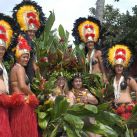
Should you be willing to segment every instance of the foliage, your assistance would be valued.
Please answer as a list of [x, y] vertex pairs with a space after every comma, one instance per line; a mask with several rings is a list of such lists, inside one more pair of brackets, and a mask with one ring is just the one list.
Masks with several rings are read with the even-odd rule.
[[[109, 92], [104, 92], [105, 86], [102, 82], [100, 75], [91, 75], [87, 73], [86, 58], [83, 50], [76, 45], [74, 50], [71, 52], [68, 51], [68, 42], [69, 32], [65, 31], [62, 25], [59, 26], [57, 30], [51, 30], [54, 22], [55, 18], [54, 12], [51, 12], [46, 25], [44, 32], [39, 39], [35, 39], [36, 45], [37, 55], [38, 61], [38, 65], [40, 69], [40, 74], [48, 80], [44, 83], [44, 87], [42, 90], [40, 87], [41, 82], [39, 72], [36, 76], [35, 80], [32, 85], [35, 92], [40, 100], [40, 105], [37, 110], [38, 116], [38, 121], [39, 125], [43, 130], [43, 137], [54, 137], [58, 134], [67, 134], [68, 137], [82, 137], [87, 135], [87, 132], [92, 130], [92, 132], [97, 133], [103, 135], [107, 137], [116, 137], [119, 135], [126, 137], [125, 133], [126, 131], [126, 125], [124, 121], [118, 116], [114, 114], [110, 106], [110, 93], [112, 93], [111, 86]], [[58, 96], [54, 102], [48, 99], [49, 94], [52, 92], [55, 87], [55, 83], [57, 76], [62, 75], [66, 77], [69, 82], [72, 78], [75, 72], [81, 72], [83, 77], [84, 85], [92, 93], [98, 97], [100, 101], [100, 105], [96, 106], [87, 104], [77, 104], [70, 106], [68, 102], [64, 97]], [[84, 119], [88, 117], [93, 117], [96, 119], [96, 123], [92, 124], [88, 126], [85, 124]], [[104, 117], [102, 120], [102, 115]]]
[[[46, 137], [55, 137], [60, 132], [63, 134], [67, 134], [68, 137], [83, 137], [83, 135], [87, 135], [87, 131], [91, 131], [95, 133], [98, 133], [105, 136], [106, 137], [118, 137], [118, 135], [120, 135], [124, 137], [126, 137], [125, 135], [126, 127], [124, 121], [123, 121], [116, 115], [110, 112], [105, 112], [102, 107], [99, 108], [93, 105], [78, 104], [72, 105], [74, 106], [69, 106], [69, 104], [65, 98], [61, 96], [58, 96], [53, 104], [49, 104], [45, 103], [45, 105], [41, 106], [37, 109], [39, 126], [43, 129], [43, 136]], [[89, 117], [95, 117], [97, 123], [88, 125], [84, 123], [85, 119], [87, 119], [87, 115]], [[102, 120], [102, 115], [104, 116]]]

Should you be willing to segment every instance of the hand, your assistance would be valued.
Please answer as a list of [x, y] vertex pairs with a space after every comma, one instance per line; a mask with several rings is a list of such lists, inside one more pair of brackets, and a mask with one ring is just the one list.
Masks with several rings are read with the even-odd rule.
[[81, 103], [83, 103], [87, 104], [88, 102], [88, 97], [86, 96], [82, 96], [81, 99]]

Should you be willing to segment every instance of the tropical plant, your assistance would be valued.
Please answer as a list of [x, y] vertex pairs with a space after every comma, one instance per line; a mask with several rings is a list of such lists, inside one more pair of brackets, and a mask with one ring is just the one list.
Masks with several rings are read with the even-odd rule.
[[[104, 106], [99, 106], [97, 107], [93, 105], [79, 103], [72, 106], [69, 106], [69, 104], [65, 98], [61, 96], [58, 96], [55, 101], [55, 103], [52, 103], [48, 101], [45, 102], [45, 104], [37, 109], [39, 126], [43, 129], [43, 137], [55, 137], [60, 133], [68, 136], [69, 137], [83, 137], [88, 135], [87, 132], [91, 132], [95, 133], [100, 134], [106, 137], [119, 137], [117, 136], [124, 137], [129, 137], [126, 134], [127, 129], [125, 124], [124, 121], [122, 121], [120, 117], [110, 112], [104, 111]], [[86, 119], [90, 117], [94, 117], [96, 121], [96, 123], [94, 124], [86, 125], [86, 123], [84, 123], [84, 119]]]

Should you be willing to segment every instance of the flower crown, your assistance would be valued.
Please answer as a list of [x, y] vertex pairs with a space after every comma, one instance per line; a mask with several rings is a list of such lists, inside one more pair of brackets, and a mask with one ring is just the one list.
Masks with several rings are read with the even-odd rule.
[[12, 18], [1, 13], [0, 14], [0, 46], [2, 46], [6, 48], [7, 49], [10, 45], [12, 40], [13, 34], [15, 30], [14, 24], [15, 26], [15, 24]]
[[19, 34], [18, 41], [17, 39], [18, 43], [16, 47], [15, 55], [18, 59], [21, 55], [26, 54], [30, 54], [31, 48], [28, 44], [27, 40], [23, 37], [20, 35]]
[[110, 48], [109, 47], [108, 54], [108, 61], [110, 65], [111, 63], [111, 66], [116, 66], [114, 65], [120, 64], [124, 66], [122, 67], [128, 67], [129, 63], [131, 59], [132, 54], [129, 48], [125, 45], [119, 44], [117, 44], [115, 45]]
[[75, 21], [72, 35], [73, 35], [76, 41], [76, 42], [80, 43], [82, 42], [86, 43], [92, 41], [96, 43], [99, 40], [101, 27], [100, 21], [93, 17], [90, 17], [86, 18], [80, 18]]
[[37, 33], [42, 33], [40, 32], [44, 29], [45, 21], [44, 12], [43, 14], [42, 9], [36, 2], [32, 1], [22, 1], [22, 2], [14, 7], [13, 12], [13, 18], [15, 19], [19, 26], [21, 31], [35, 30], [36, 32]]

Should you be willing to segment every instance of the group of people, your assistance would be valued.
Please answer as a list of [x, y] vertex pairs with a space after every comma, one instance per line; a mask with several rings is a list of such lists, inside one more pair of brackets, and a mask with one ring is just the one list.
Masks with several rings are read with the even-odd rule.
[[[37, 98], [31, 89], [30, 85], [33, 81], [34, 73], [39, 70], [36, 64], [36, 57], [35, 44], [32, 38], [39, 36], [44, 29], [45, 24], [46, 20], [42, 11], [41, 7], [34, 2], [30, 1], [24, 1], [14, 7], [13, 12], [13, 18], [0, 13], [0, 137], [38, 137], [37, 121], [35, 112], [35, 108], [38, 106], [39, 102]], [[135, 104], [133, 102], [130, 93], [131, 91], [135, 91], [137, 97], [137, 85], [135, 80], [131, 77], [124, 75], [124, 71], [128, 66], [130, 62], [132, 54], [130, 50], [127, 45], [118, 43], [108, 49], [107, 58], [108, 62], [114, 70], [114, 76], [112, 81], [114, 89], [114, 106], [116, 113], [127, 119], [131, 114], [131, 112]], [[100, 36], [101, 26], [100, 21], [93, 17], [89, 17], [87, 18], [80, 18], [76, 20], [73, 31], [73, 35], [78, 43], [85, 43], [86, 65], [88, 66], [88, 70], [89, 74], [97, 73], [101, 76], [102, 80], [105, 84], [110, 84], [103, 65], [102, 52], [96, 49], [96, 45], [98, 42]], [[68, 89], [66, 77], [58, 76], [53, 93], [48, 97], [54, 101], [56, 96], [60, 95], [65, 96], [70, 104], [71, 105], [78, 103], [91, 104], [97, 105], [99, 102], [97, 98], [93, 95], [83, 86], [82, 77], [79, 72], [78, 75], [75, 75], [72, 80], [71, 90]], [[4, 66], [4, 58], [6, 54], [11, 54], [11, 51], [15, 58], [15, 62], [8, 74]], [[125, 104], [125, 109], [128, 109], [128, 111], [121, 112], [120, 108], [123, 103]], [[129, 114], [128, 117], [124, 115], [125, 113]], [[94, 134], [88, 136], [96, 136]], [[129, 113], [129, 108], [131, 108]]]
[[[0, 16], [0, 137], [39, 137], [38, 130], [37, 120], [36, 116], [35, 109], [38, 106], [39, 102], [37, 98], [30, 88], [30, 84], [32, 81], [35, 72], [38, 68], [36, 64], [36, 60], [35, 49], [33, 39], [34, 37], [39, 35], [43, 31], [45, 22], [45, 18], [41, 8], [37, 3], [29, 1], [24, 1], [14, 7], [13, 12], [13, 16], [12, 18], [8, 16], [1, 13]], [[4, 58], [6, 57], [14, 58], [15, 62], [11, 68], [9, 74], [7, 72], [4, 66]]]
[[[125, 73], [132, 61], [132, 53], [129, 47], [129, 45], [126, 45], [123, 41], [123, 43], [120, 42], [110, 46], [111, 47], [107, 49], [107, 55], [105, 60], [112, 70], [111, 72], [113, 73], [113, 77], [110, 77], [110, 74], [106, 75], [106, 74], [103, 63], [102, 52], [96, 48], [97, 45], [99, 40], [101, 28], [101, 25], [99, 20], [93, 17], [90, 17], [86, 18], [79, 18], [75, 21], [72, 35], [74, 36], [76, 42], [79, 43], [84, 43], [85, 45], [86, 53], [87, 63], [89, 67], [89, 73], [93, 73], [91, 74], [97, 73], [101, 75], [102, 79], [105, 84], [112, 84], [114, 89], [113, 107], [114, 107], [116, 113], [123, 117], [123, 118], [127, 120], [131, 115], [132, 110], [135, 105], [135, 101], [133, 101], [130, 93], [133, 91], [136, 93], [136, 99], [137, 97], [137, 84], [135, 80], [130, 76]], [[130, 108], [130, 112], [129, 110], [128, 108]], [[125, 109], [120, 109], [123, 108]]]

